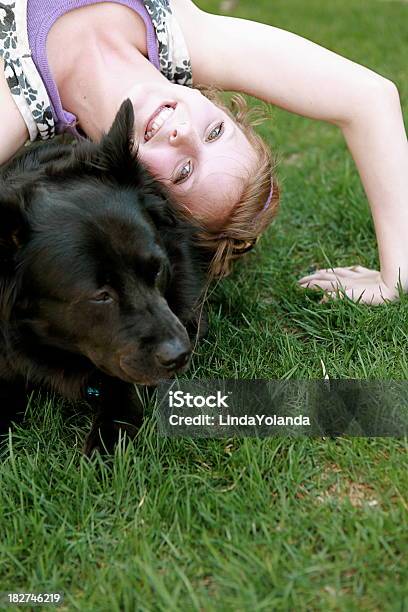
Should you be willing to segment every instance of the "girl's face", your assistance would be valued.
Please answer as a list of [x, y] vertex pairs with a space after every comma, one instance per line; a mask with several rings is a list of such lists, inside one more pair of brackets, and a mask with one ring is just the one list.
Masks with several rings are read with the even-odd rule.
[[139, 145], [139, 158], [155, 177], [163, 181], [179, 201], [187, 207], [193, 215], [215, 228], [223, 221], [239, 198], [246, 179], [256, 165], [255, 152], [239, 127], [220, 109], [195, 89], [167, 83], [144, 83], [133, 88], [129, 93], [135, 111], [135, 146]]

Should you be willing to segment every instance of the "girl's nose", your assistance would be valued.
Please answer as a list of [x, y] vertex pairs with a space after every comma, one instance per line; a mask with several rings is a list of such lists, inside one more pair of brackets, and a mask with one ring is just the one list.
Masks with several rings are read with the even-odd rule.
[[187, 122], [179, 124], [175, 127], [170, 130], [169, 137], [170, 144], [174, 146], [187, 142], [191, 139], [192, 131]]

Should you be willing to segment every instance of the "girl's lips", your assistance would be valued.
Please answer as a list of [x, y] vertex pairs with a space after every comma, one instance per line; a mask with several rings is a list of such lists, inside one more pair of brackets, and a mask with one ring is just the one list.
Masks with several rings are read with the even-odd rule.
[[146, 137], [148, 130], [149, 132], [149, 127], [154, 120], [156, 116], [160, 113], [163, 108], [168, 107], [173, 109], [174, 111], [175, 107], [176, 109], [177, 103], [173, 102], [164, 102], [158, 107], [150, 117], [147, 122], [145, 127], [144, 136], [145, 141], [146, 141]]

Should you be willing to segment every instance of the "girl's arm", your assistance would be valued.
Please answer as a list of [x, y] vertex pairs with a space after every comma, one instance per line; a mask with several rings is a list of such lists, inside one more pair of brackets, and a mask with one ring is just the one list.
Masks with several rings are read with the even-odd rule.
[[0, 127], [0, 165], [12, 157], [27, 140], [29, 137], [28, 131], [24, 121], [15, 103], [11, 94], [4, 75], [4, 62], [0, 58], [0, 110], [1, 114]]
[[191, 56], [194, 80], [198, 83], [213, 84], [223, 89], [245, 92], [287, 110], [310, 118], [324, 120], [340, 127], [356, 164], [371, 207], [378, 243], [381, 272], [371, 271], [358, 266], [317, 272], [299, 281], [302, 285], [318, 286], [330, 291], [341, 285], [351, 298], [370, 303], [380, 303], [384, 298], [391, 299], [397, 297], [396, 286], [399, 278], [404, 289], [408, 291], [408, 146], [397, 88], [393, 83], [370, 70], [298, 36], [271, 26], [236, 18], [212, 15], [202, 12], [188, 0], [173, 0], [173, 9], [181, 23]]

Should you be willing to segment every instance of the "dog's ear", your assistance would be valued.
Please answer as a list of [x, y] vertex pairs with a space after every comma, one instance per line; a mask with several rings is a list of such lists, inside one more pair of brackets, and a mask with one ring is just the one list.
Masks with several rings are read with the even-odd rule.
[[2, 269], [10, 263], [16, 253], [27, 241], [29, 232], [29, 226], [27, 213], [30, 199], [30, 188], [21, 188], [18, 190], [14, 190], [1, 181], [0, 183], [0, 265]]
[[108, 133], [102, 138], [101, 145], [109, 149], [113, 147], [117, 153], [127, 154], [130, 151], [133, 144], [134, 122], [134, 115], [133, 106], [130, 99], [125, 99], [122, 103], [110, 129]]
[[5, 321], [9, 320], [18, 293], [19, 281], [16, 264], [18, 254], [22, 246], [27, 242], [29, 235], [28, 209], [30, 197], [28, 188], [17, 190], [7, 186], [4, 181], [0, 181], [0, 320]]
[[145, 178], [145, 172], [137, 161], [137, 151], [134, 151], [134, 117], [133, 106], [130, 100], [126, 99], [122, 104], [108, 133], [104, 135], [101, 141], [97, 147], [96, 153], [98, 154], [100, 167], [122, 182], [126, 182], [137, 183]]

